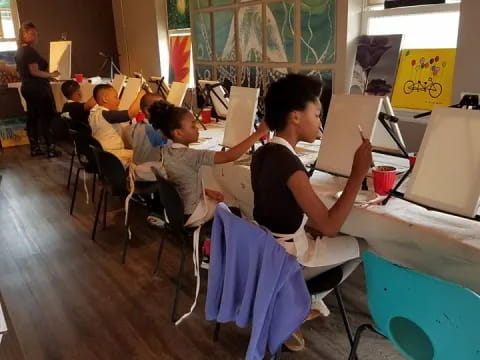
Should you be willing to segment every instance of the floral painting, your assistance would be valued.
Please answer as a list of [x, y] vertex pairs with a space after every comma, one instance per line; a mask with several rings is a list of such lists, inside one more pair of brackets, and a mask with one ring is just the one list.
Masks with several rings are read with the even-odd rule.
[[235, 29], [234, 12], [233, 9], [214, 12], [214, 24], [215, 46], [215, 56], [217, 61], [236, 61], [235, 33]]
[[335, 62], [335, 48], [336, 10], [336, 4], [335, 0], [301, 0], [301, 56], [303, 64], [329, 64]]
[[350, 92], [352, 94], [367, 94], [383, 96], [387, 95], [391, 97], [399, 60], [402, 35], [381, 35], [371, 36], [363, 35], [358, 38], [356, 57]]
[[190, 61], [191, 37], [187, 35], [188, 36], [174, 36], [170, 37], [170, 49], [169, 53], [170, 57], [170, 81], [172, 81], [188, 83], [190, 78]]
[[194, 43], [193, 49], [195, 58], [198, 60], [212, 60], [212, 45], [211, 20], [211, 13], [205, 12], [194, 13], [194, 22], [192, 30], [193, 39]]
[[294, 40], [295, 18], [295, 9], [294, 2], [288, 1], [268, 3], [266, 7], [266, 24], [267, 60], [270, 62], [290, 62], [294, 61]]
[[254, 5], [256, 6], [241, 7], [238, 12], [239, 30], [239, 41], [241, 62], [261, 62], [263, 59], [262, 55], [263, 53], [262, 48], [263, 37], [262, 24], [262, 5]]

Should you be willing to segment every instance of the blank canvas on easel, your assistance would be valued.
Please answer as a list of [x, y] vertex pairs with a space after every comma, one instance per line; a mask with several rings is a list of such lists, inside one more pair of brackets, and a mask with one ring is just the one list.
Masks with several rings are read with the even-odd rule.
[[71, 59], [72, 41], [56, 41], [50, 43], [49, 72], [59, 71], [60, 73], [59, 80], [67, 80], [71, 79]]
[[183, 102], [185, 95], [187, 91], [188, 85], [187, 83], [177, 82], [173, 82], [172, 84], [166, 100], [172, 104], [176, 106], [181, 106]]
[[358, 127], [360, 125], [366, 138], [371, 140], [376, 126], [383, 126], [377, 123], [377, 119], [382, 105], [382, 97], [376, 96], [352, 95], [333, 95], [328, 112], [326, 124], [322, 139], [316, 164], [316, 169], [340, 175], [346, 176], [350, 175], [354, 154], [362, 142]]
[[142, 83], [141, 79], [137, 78], [128, 78], [127, 85], [126, 85], [120, 100], [119, 110], [127, 110], [134, 101], [135, 100], [137, 95], [140, 90]]
[[480, 142], [478, 138], [480, 131], [480, 111], [437, 107], [433, 111], [427, 127], [405, 195], [405, 198], [430, 207], [452, 213], [470, 217], [474, 217], [477, 213], [480, 196]]
[[259, 88], [249, 88], [232, 86], [230, 93], [229, 106], [226, 121], [224, 136], [222, 145], [226, 147], [232, 147], [244, 140], [251, 134], [253, 127], [257, 110], [257, 105], [259, 93]]
[[118, 95], [120, 96], [121, 91], [124, 85], [125, 81], [127, 77], [125, 75], [121, 74], [115, 74], [112, 83], [112, 87], [116, 90]]

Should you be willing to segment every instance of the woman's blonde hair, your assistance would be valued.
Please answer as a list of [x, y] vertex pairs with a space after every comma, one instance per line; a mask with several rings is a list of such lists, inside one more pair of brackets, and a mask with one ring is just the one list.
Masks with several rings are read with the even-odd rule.
[[18, 36], [18, 45], [21, 46], [24, 42], [25, 44], [24, 39], [25, 35], [28, 31], [32, 29], [36, 29], [36, 26], [31, 22], [30, 21], [22, 23], [19, 29]]

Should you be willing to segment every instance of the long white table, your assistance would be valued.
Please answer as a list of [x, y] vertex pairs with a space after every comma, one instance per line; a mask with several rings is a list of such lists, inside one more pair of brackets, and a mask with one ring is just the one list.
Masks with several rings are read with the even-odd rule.
[[[395, 198], [390, 200], [386, 206], [372, 205], [365, 207], [355, 207], [342, 228], [342, 232], [354, 236], [364, 238], [375, 252], [394, 262], [462, 285], [480, 293], [480, 223], [427, 210], [419, 206]], [[248, 160], [215, 167], [209, 171], [204, 171], [204, 178], [206, 185], [224, 191], [227, 200], [236, 202], [247, 216], [251, 216], [253, 205], [253, 194], [251, 188]], [[329, 208], [335, 201], [334, 194], [343, 189], [346, 179], [316, 171], [310, 180], [316, 193]], [[222, 126], [213, 125], [206, 131], [201, 131], [200, 142], [195, 148], [218, 150], [223, 136]], [[299, 158], [306, 163], [312, 163], [315, 159], [318, 147], [304, 144], [296, 150], [307, 153]], [[377, 166], [382, 161], [399, 161], [393, 158], [381, 160], [383, 157], [376, 157]], [[312, 149], [310, 154], [307, 149]], [[373, 188], [370, 183], [368, 188]]]

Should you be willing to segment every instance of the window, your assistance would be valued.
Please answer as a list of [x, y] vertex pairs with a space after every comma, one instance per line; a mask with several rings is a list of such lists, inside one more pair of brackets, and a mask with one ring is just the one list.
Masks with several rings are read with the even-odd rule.
[[14, 0], [0, 0], [0, 52], [12, 51], [16, 51], [17, 47], [16, 38], [16, 31], [19, 27], [19, 24], [16, 7], [16, 4]]
[[[383, 9], [383, 5], [371, 5], [367, 6], [364, 12], [363, 23], [363, 33], [370, 35], [404, 34], [402, 47], [411, 49], [428, 48], [456, 48], [458, 32], [460, 9], [459, 0], [447, 0], [447, 4], [435, 5], [427, 5], [390, 9]], [[373, 4], [372, 0], [368, 3]]]

